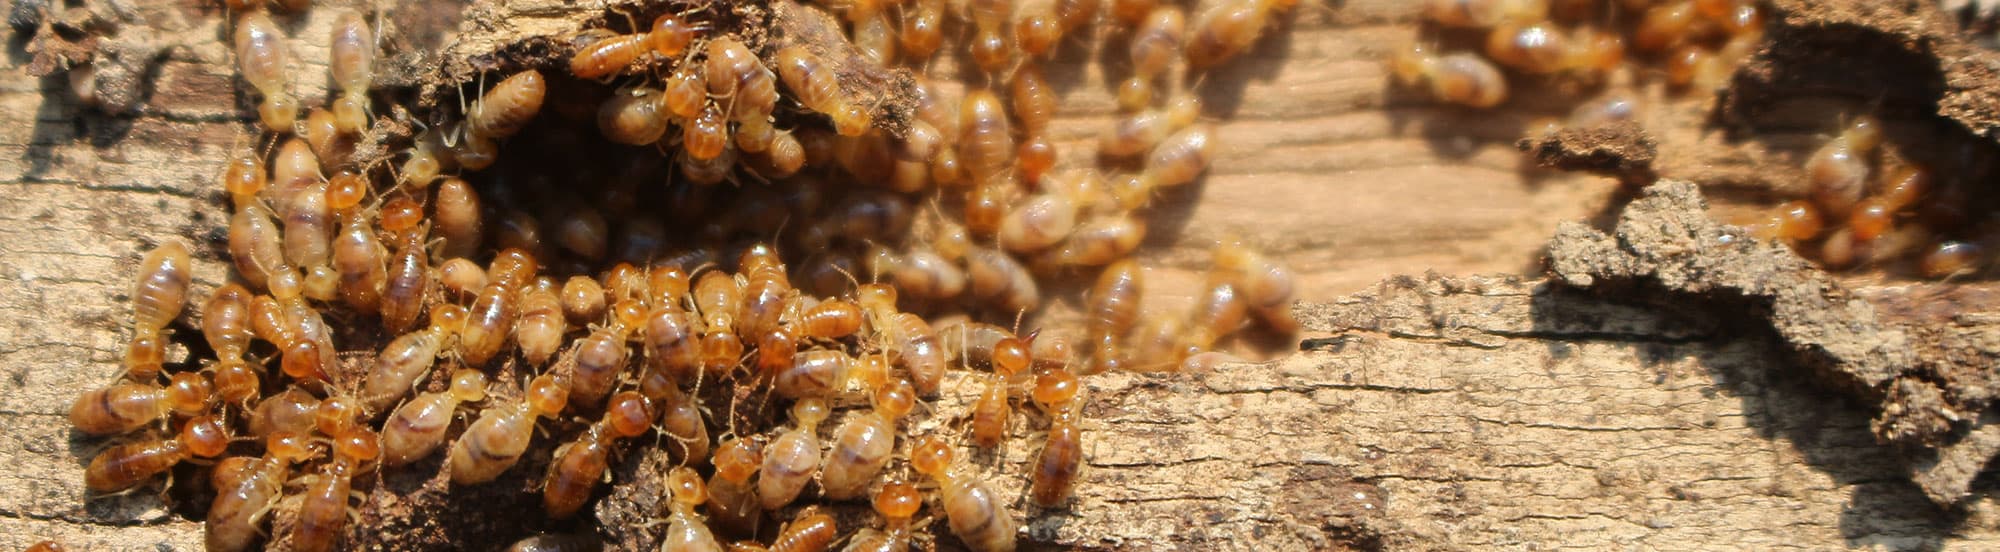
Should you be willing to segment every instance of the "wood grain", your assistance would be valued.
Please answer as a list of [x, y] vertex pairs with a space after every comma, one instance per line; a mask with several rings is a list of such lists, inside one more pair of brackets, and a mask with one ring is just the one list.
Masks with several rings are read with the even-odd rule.
[[[1605, 208], [1614, 184], [1597, 176], [1522, 175], [1512, 142], [1529, 119], [1563, 112], [1566, 98], [1527, 96], [1494, 113], [1441, 108], [1386, 88], [1379, 60], [1389, 47], [1415, 36], [1412, 3], [1396, 0], [1308, 3], [1241, 63], [1208, 78], [1202, 90], [1221, 119], [1224, 154], [1188, 201], [1163, 208], [1145, 256], [1164, 305], [1190, 297], [1211, 240], [1236, 235], [1286, 257], [1303, 274], [1302, 311], [1325, 346], [1270, 363], [1173, 376], [1113, 375], [1091, 379], [1089, 471], [1071, 510], [1036, 518], [1028, 535], [1057, 546], [1128, 549], [1796, 548], [1973, 549], [1999, 545], [2000, 511], [1986, 498], [1941, 514], [1908, 482], [1899, 457], [1870, 440], [1866, 413], [1798, 382], [1762, 337], [1723, 335], [1700, 321], [1663, 319], [1639, 307], [1561, 293], [1504, 277], [1408, 278], [1396, 274], [1535, 273], [1542, 246], [1561, 221], [1589, 218]], [[62, 76], [25, 78], [26, 53], [12, 45], [0, 83], [0, 311], [0, 464], [0, 550], [51, 537], [78, 549], [196, 549], [200, 527], [147, 493], [86, 501], [81, 467], [102, 443], [70, 433], [62, 416], [72, 396], [112, 379], [127, 332], [129, 283], [140, 252], [169, 235], [200, 244], [195, 296], [204, 296], [227, 272], [211, 243], [225, 219], [214, 178], [229, 147], [248, 141], [252, 107], [235, 80], [218, 9], [184, 2], [136, 8], [174, 41], [138, 114], [112, 118], [75, 103]], [[1809, 149], [1824, 121], [1808, 118], [1739, 144], [1700, 128], [1702, 100], [1650, 103], [1643, 120], [1660, 135], [1667, 164], [1758, 186], [1788, 177], [1756, 174], [1758, 163]], [[1111, 116], [1106, 80], [1085, 54], [1049, 70], [1066, 92], [1054, 138], [1076, 152]], [[322, 90], [329, 2], [293, 24], [300, 90]], [[1549, 311], [1578, 318], [1570, 326], [1544, 327]], [[1019, 462], [1032, 452], [1018, 439], [1002, 461]], [[1025, 486], [1015, 478], [1000, 485], [1012, 496]]]

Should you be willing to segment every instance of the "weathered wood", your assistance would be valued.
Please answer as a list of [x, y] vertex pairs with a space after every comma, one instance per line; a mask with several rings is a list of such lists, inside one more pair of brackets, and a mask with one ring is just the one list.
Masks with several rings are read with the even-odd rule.
[[[1164, 208], [1146, 256], [1163, 305], [1191, 296], [1209, 240], [1233, 234], [1286, 256], [1302, 274], [1315, 350], [1273, 362], [1177, 376], [1111, 375], [1091, 379], [1088, 471], [1072, 509], [1036, 520], [1029, 534], [1058, 545], [1097, 548], [1644, 548], [1681, 549], [1863, 546], [1894, 549], [1996, 546], [2000, 514], [1987, 497], [1942, 514], [1909, 482], [1901, 458], [1869, 437], [1870, 412], [1804, 380], [1770, 335], [1736, 335], [1714, 320], [1653, 314], [1648, 308], [1502, 278], [1389, 278], [1393, 274], [1530, 273], [1558, 221], [1586, 218], [1602, 210], [1613, 186], [1599, 177], [1521, 176], [1512, 143], [1527, 119], [1562, 111], [1563, 98], [1526, 98], [1495, 114], [1439, 108], [1388, 91], [1378, 61], [1390, 46], [1413, 36], [1412, 3], [1395, 0], [1305, 4], [1288, 28], [1209, 81], [1225, 151], [1191, 201]], [[137, 6], [141, 16], [173, 39], [139, 112], [114, 118], [74, 103], [65, 77], [24, 78], [22, 51], [1, 61], [0, 148], [0, 319], [0, 464], [0, 550], [51, 537], [79, 549], [198, 548], [200, 527], [147, 494], [85, 501], [81, 466], [102, 443], [69, 433], [63, 415], [72, 396], [111, 379], [127, 334], [129, 281], [140, 252], [168, 235], [201, 244], [195, 296], [202, 296], [226, 275], [213, 240], [224, 219], [214, 178], [230, 146], [249, 141], [250, 104], [236, 82], [218, 8], [205, 4]], [[1644, 122], [1660, 139], [1664, 173], [1684, 166], [1727, 181], [1772, 182], [1755, 165], [1812, 147], [1812, 132], [1765, 133], [1756, 144], [1726, 144], [1699, 129], [1700, 102], [1670, 102], [1654, 89]], [[1088, 142], [1111, 117], [1108, 87], [1086, 52], [1049, 68], [1066, 101], [1052, 134], [1070, 164], [1087, 161]], [[323, 6], [292, 25], [301, 90], [322, 90], [328, 10]], [[1032, 454], [1031, 439], [1019, 439], [1001, 456], [1004, 492], [1021, 493], [1018, 464]]]

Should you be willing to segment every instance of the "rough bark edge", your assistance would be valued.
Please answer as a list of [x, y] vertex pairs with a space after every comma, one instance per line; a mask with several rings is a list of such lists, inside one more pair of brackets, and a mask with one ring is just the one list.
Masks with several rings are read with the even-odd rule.
[[[1645, 189], [1620, 217], [1614, 233], [1608, 234], [1575, 222], [1563, 225], [1550, 245], [1550, 271], [1560, 283], [1610, 294], [1645, 297], [1661, 305], [1704, 304], [1746, 317], [1746, 323], [1769, 324], [1796, 360], [1827, 386], [1845, 392], [1877, 410], [1873, 426], [1878, 439], [1910, 448], [1912, 477], [1935, 503], [1952, 506], [1967, 496], [1973, 479], [2000, 448], [2000, 435], [1987, 428], [1984, 412], [1991, 393], [1985, 373], [1965, 358], [1940, 357], [1912, 336], [1921, 328], [1878, 316], [1875, 305], [1850, 291], [1782, 245], [1753, 239], [1742, 229], [1717, 223], [1706, 217], [1706, 203], [1692, 183], [1668, 181]], [[1966, 348], [1991, 352], [1992, 340], [1961, 340]], [[1983, 360], [1992, 352], [1972, 356]]]
[[1787, 44], [1785, 48], [1764, 47], [1733, 76], [1731, 85], [1718, 104], [1718, 115], [1725, 121], [1743, 121], [1781, 100], [1802, 94], [1841, 96], [1895, 110], [1933, 114], [1986, 141], [2000, 143], [2000, 68], [2000, 53], [1970, 44], [1935, 2], [1873, 2], [1865, 0], [1775, 0], [1776, 15], [1767, 29], [1770, 44]]

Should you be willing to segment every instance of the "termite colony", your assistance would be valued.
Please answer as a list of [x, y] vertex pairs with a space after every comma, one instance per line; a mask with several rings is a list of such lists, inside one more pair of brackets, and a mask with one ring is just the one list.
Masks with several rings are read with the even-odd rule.
[[[1401, 87], [1425, 91], [1435, 101], [1481, 109], [1497, 107], [1514, 95], [1512, 83], [1531, 81], [1582, 94], [1601, 92], [1595, 100], [1579, 102], [1568, 120], [1546, 126], [1586, 127], [1634, 116], [1631, 89], [1649, 82], [1662, 82], [1670, 92], [1713, 91], [1762, 44], [1767, 8], [1755, 0], [1424, 0], [1421, 12], [1427, 27], [1420, 41], [1393, 54], [1388, 65], [1393, 78]], [[1464, 50], [1445, 51], [1443, 45], [1462, 46]]]
[[1992, 231], [1976, 214], [1990, 209], [1989, 200], [1973, 192], [1995, 172], [1989, 157], [1972, 145], [1956, 151], [1924, 152], [1905, 149], [1886, 139], [1885, 123], [1870, 114], [1847, 119], [1840, 131], [1805, 159], [1806, 198], [1782, 203], [1745, 224], [1757, 237], [1780, 241], [1831, 271], [1875, 267], [1926, 278], [1943, 278], [1978, 273], [1991, 263]]
[[[1012, 550], [1023, 512], [1067, 508], [1083, 462], [1084, 377], [1109, 370], [1171, 371], [1225, 358], [1211, 348], [1248, 326], [1290, 335], [1293, 277], [1281, 262], [1234, 243], [1218, 245], [1205, 291], [1185, 313], [1140, 317], [1143, 270], [1134, 258], [1156, 193], [1196, 180], [1216, 153], [1216, 130], [1185, 83], [1247, 49], [1291, 6], [1284, 0], [1228, 0], [1197, 10], [1145, 0], [1096, 0], [972, 1], [962, 9], [929, 0], [834, 5], [858, 51], [729, 31], [754, 7], [702, 2], [615, 10], [567, 42], [568, 63], [495, 72], [462, 85], [461, 101], [438, 108], [388, 160], [356, 155], [355, 144], [384, 122], [373, 84], [377, 29], [363, 13], [340, 14], [329, 39], [333, 94], [315, 107], [289, 82], [290, 39], [256, 3], [230, 6], [230, 30], [242, 77], [254, 90], [266, 146], [236, 151], [220, 177], [232, 210], [227, 243], [233, 278], [195, 302], [200, 336], [214, 355], [166, 369], [166, 333], [190, 302], [190, 250], [171, 240], [146, 254], [133, 295], [134, 331], [118, 382], [78, 397], [69, 416], [83, 434], [122, 437], [90, 460], [85, 479], [94, 494], [133, 490], [183, 462], [209, 464], [208, 548], [240, 551], [268, 536], [274, 545], [326, 550], [349, 539], [350, 497], [395, 469], [448, 474], [450, 486], [483, 486], [508, 475], [532, 451], [552, 449], [535, 489], [550, 519], [577, 517], [631, 450], [655, 442], [676, 460], [657, 512], [662, 549], [717, 550], [721, 541], [766, 542], [774, 550], [824, 550], [842, 531], [815, 505], [872, 501], [879, 525], [849, 532], [847, 549], [902, 550], [934, 519], [974, 550]], [[1058, 50], [1079, 44], [1097, 22], [1129, 39], [1133, 78], [1115, 85], [1122, 116], [1098, 143], [1101, 168], [1059, 168], [1046, 129], [1060, 101], [1039, 67]], [[858, 63], [924, 68], [951, 43], [974, 62], [961, 84], [917, 77], [906, 130], [885, 132], [883, 99], [846, 83]], [[1038, 438], [1023, 505], [1004, 504], [987, 469], [964, 459], [1024, 434]], [[1091, 281], [1082, 328], [1021, 329], [1046, 303], [1043, 286], [1060, 279]], [[947, 409], [947, 370], [968, 370], [976, 396]]]
[[[1749, 0], [1425, 0], [1421, 11], [1434, 39], [1472, 41], [1480, 52], [1439, 53], [1428, 41], [1393, 54], [1388, 67], [1398, 85], [1425, 90], [1436, 101], [1482, 109], [1506, 103], [1514, 80], [1543, 79], [1565, 88], [1605, 91], [1593, 99], [1578, 103], [1565, 120], [1534, 124], [1529, 132], [1550, 132], [1564, 127], [1585, 128], [1634, 117], [1638, 107], [1631, 88], [1649, 81], [1661, 82], [1668, 91], [1689, 93], [1715, 90], [1762, 44], [1767, 7]], [[1941, 173], [1932, 163], [1910, 159], [1885, 142], [1880, 122], [1871, 116], [1858, 116], [1806, 160], [1808, 198], [1782, 203], [1747, 224], [1756, 236], [1783, 241], [1830, 270], [1887, 265], [1910, 258], [1912, 273], [1933, 279], [1972, 272], [1990, 261], [1981, 245], [1968, 186], [1993, 170], [1974, 152], [1939, 160], [1953, 170]]]

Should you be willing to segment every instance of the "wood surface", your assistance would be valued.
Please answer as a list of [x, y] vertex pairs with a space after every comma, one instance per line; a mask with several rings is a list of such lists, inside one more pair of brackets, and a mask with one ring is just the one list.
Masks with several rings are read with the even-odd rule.
[[[1027, 535], [1060, 546], [1130, 549], [1370, 548], [1637, 549], [1789, 548], [1974, 549], [2000, 547], [2000, 509], [1984, 497], [1942, 512], [1911, 484], [1898, 452], [1875, 443], [1867, 425], [1872, 412], [1814, 385], [1763, 335], [1738, 335], [1710, 322], [1664, 317], [1648, 308], [1537, 284], [1542, 248], [1561, 221], [1589, 219], [1603, 212], [1616, 185], [1605, 178], [1523, 173], [1513, 143], [1528, 119], [1562, 112], [1570, 98], [1526, 96], [1493, 113], [1442, 108], [1388, 88], [1379, 63], [1390, 47], [1415, 37], [1413, 3], [1393, 0], [1310, 3], [1248, 56], [1205, 82], [1225, 151], [1189, 201], [1162, 209], [1145, 255], [1159, 293], [1148, 302], [1171, 306], [1191, 296], [1212, 239], [1236, 235], [1288, 259], [1303, 276], [1302, 306], [1310, 349], [1271, 362], [1182, 375], [1107, 375], [1090, 379], [1088, 470], [1072, 509], [1035, 518]], [[165, 47], [136, 113], [114, 117], [76, 103], [62, 74], [37, 79], [23, 72], [31, 57], [16, 39], [0, 67], [0, 267], [0, 465], [0, 551], [50, 537], [78, 549], [198, 549], [201, 527], [150, 493], [85, 500], [81, 467], [103, 443], [70, 432], [64, 414], [74, 395], [112, 380], [129, 330], [128, 290], [140, 253], [170, 235], [197, 243], [196, 298], [226, 277], [218, 239], [226, 219], [215, 176], [230, 147], [250, 141], [251, 106], [237, 80], [217, 7], [179, 0], [134, 8]], [[1726, 144], [1698, 127], [1705, 99], [1650, 103], [1644, 118], [1662, 140], [1664, 164], [1729, 175], [1770, 156], [1797, 155], [1830, 120], [1781, 128], [1750, 144]], [[1061, 117], [1054, 129], [1058, 143], [1080, 151], [1112, 115], [1098, 70], [1070, 58]], [[323, 90], [326, 28], [333, 12], [323, 6], [292, 24], [301, 90]], [[1001, 460], [1022, 461], [1032, 452], [1018, 439]], [[1012, 497], [1024, 485], [1003, 475], [998, 484]]]

